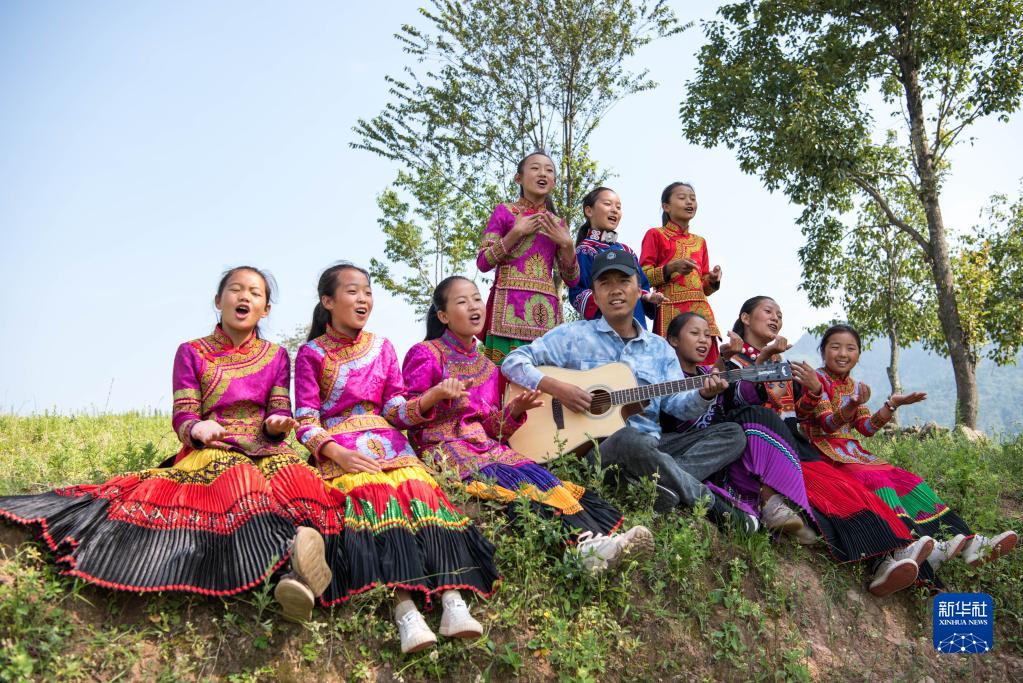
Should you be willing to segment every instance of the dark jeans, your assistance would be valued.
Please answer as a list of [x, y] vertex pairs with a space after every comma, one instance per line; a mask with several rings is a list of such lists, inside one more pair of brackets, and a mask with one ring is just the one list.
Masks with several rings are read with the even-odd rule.
[[683, 504], [692, 507], [700, 498], [709, 499], [712, 494], [702, 481], [741, 457], [746, 445], [745, 433], [739, 424], [721, 423], [708, 428], [681, 434], [677, 433], [663, 434], [659, 440], [655, 436], [627, 426], [604, 440], [599, 447], [602, 469], [616, 464], [624, 473], [639, 478], [650, 477], [656, 472], [659, 476], [658, 483], [677, 493]]

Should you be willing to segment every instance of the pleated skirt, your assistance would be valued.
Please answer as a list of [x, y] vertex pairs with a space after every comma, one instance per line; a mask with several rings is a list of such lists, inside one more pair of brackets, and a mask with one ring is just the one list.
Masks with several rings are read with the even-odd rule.
[[886, 463], [868, 464], [835, 463], [835, 467], [858, 481], [888, 505], [909, 529], [919, 536], [927, 535], [940, 540], [957, 534], [972, 535], [970, 528], [955, 511], [948, 507], [927, 483], [913, 473]]
[[521, 496], [528, 498], [535, 513], [550, 519], [559, 519], [570, 541], [581, 532], [590, 531], [596, 534], [610, 534], [619, 528], [623, 520], [622, 514], [609, 503], [596, 494], [574, 483], [561, 480], [541, 465], [528, 461], [513, 464], [494, 463], [480, 467], [478, 476], [465, 483], [468, 492], [478, 498], [506, 502], [508, 515], [514, 517], [518, 509], [515, 501]]
[[326, 595], [320, 600], [327, 605], [346, 600], [352, 596], [379, 586], [386, 586], [421, 593], [429, 606], [434, 595], [449, 589], [469, 590], [487, 598], [494, 593], [500, 580], [494, 561], [495, 549], [464, 514], [453, 505], [426, 469], [412, 466], [375, 473], [351, 473], [330, 480], [326, 483], [345, 496], [344, 566], [333, 565], [335, 589], [329, 599]]
[[343, 522], [342, 498], [325, 486], [315, 471], [291, 453], [252, 459], [242, 454], [215, 449], [193, 451], [172, 466], [119, 475], [102, 484], [73, 486], [35, 495], [0, 497], [0, 518], [36, 528], [64, 573], [107, 588], [136, 592], [177, 591], [220, 596], [238, 594], [267, 580], [288, 558], [297, 526], [309, 525], [323, 533], [329, 552], [340, 553]]

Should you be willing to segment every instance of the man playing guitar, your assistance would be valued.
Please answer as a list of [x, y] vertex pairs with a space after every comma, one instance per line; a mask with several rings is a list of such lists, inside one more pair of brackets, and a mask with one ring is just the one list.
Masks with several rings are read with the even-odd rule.
[[[599, 319], [578, 321], [556, 327], [528, 345], [516, 349], [507, 356], [501, 369], [508, 380], [528, 389], [538, 389], [556, 398], [568, 409], [581, 414], [591, 409], [592, 394], [577, 386], [543, 374], [537, 366], [552, 366], [583, 371], [618, 361], [630, 366], [640, 386], [685, 379], [673, 350], [666, 340], [639, 327], [632, 314], [641, 294], [634, 260], [612, 250], [595, 257], [592, 267], [593, 296], [603, 316]], [[617, 431], [598, 445], [601, 468], [618, 467], [628, 480], [658, 476], [657, 511], [666, 511], [681, 503], [692, 508], [701, 499], [708, 505], [708, 516], [720, 525], [728, 521], [747, 532], [755, 530], [757, 521], [713, 493], [702, 481], [740, 457], [746, 445], [742, 428], [738, 424], [724, 423], [692, 433], [662, 434], [658, 420], [660, 410], [682, 420], [692, 420], [704, 415], [712, 399], [727, 388], [727, 381], [715, 375], [708, 375], [700, 389], [661, 398], [652, 398]]]

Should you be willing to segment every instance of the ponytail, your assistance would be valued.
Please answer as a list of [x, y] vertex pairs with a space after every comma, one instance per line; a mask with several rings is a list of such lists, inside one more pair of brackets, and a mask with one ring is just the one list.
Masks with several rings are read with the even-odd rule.
[[312, 315], [307, 341], [310, 341], [326, 333], [327, 327], [331, 319], [330, 312], [325, 308], [321, 302], [317, 302]]
[[338, 285], [338, 275], [345, 270], [356, 270], [360, 272], [366, 277], [367, 281], [371, 283], [371, 278], [368, 271], [347, 261], [340, 261], [323, 271], [320, 276], [317, 287], [317, 294], [320, 299], [314, 308], [307, 340], [308, 342], [326, 333], [327, 328], [331, 320], [331, 314], [322, 304], [322, 297], [333, 297]]
[[[673, 192], [677, 187], [684, 186], [689, 187], [695, 194], [695, 188], [690, 182], [674, 182], [670, 184], [662, 191], [661, 198], [662, 209], [663, 209], [663, 205], [669, 203]], [[668, 212], [662, 210], [661, 223], [662, 226], [666, 226], [671, 218]]]
[[438, 312], [446, 310], [448, 291], [454, 282], [460, 280], [473, 282], [462, 275], [452, 275], [441, 281], [435, 288], [431, 298], [431, 303], [426, 316], [426, 335], [424, 341], [428, 341], [439, 338], [444, 334], [448, 326], [439, 320]]

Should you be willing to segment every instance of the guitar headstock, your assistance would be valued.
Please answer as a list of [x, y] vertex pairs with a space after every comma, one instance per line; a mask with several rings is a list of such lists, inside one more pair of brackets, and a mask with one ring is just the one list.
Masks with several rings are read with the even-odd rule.
[[793, 376], [790, 362], [773, 362], [760, 365], [752, 365], [741, 369], [740, 373], [741, 379], [748, 381], [759, 382], [790, 381]]

